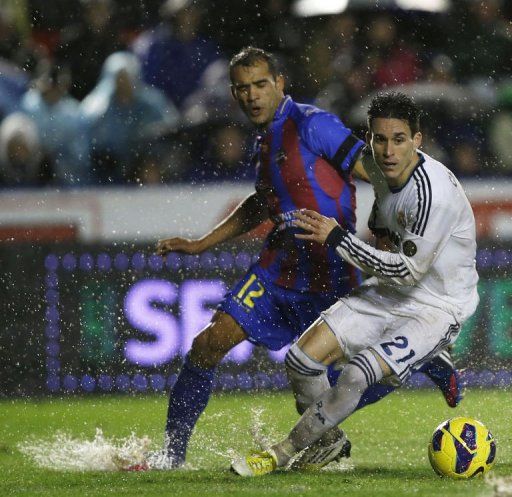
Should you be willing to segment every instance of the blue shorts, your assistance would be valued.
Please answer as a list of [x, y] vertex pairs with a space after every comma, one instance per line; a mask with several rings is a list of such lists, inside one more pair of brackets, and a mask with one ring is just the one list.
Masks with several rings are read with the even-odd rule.
[[290, 343], [301, 334], [319, 317], [321, 312], [327, 309], [346, 293], [351, 290], [351, 286], [347, 280], [347, 288], [340, 291], [327, 293], [305, 292], [289, 289], [276, 285], [266, 277], [265, 272], [255, 264], [231, 291], [226, 294], [218, 309], [230, 315], [238, 323], [248, 336], [248, 340], [258, 345], [262, 345], [271, 350], [278, 350]]

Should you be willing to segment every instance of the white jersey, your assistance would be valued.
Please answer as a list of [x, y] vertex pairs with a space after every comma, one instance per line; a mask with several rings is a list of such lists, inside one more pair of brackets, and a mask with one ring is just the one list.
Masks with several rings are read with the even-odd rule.
[[378, 234], [386, 234], [395, 247], [395, 252], [377, 250], [348, 232], [336, 240], [336, 250], [340, 256], [365, 272], [374, 275], [366, 284], [385, 285], [387, 292], [397, 292], [415, 301], [443, 309], [453, 315], [460, 322], [465, 321], [475, 310], [479, 300], [477, 292], [478, 276], [475, 265], [476, 246], [475, 221], [470, 204], [458, 180], [445, 166], [422, 152], [418, 152], [420, 159], [407, 183], [399, 189], [393, 189], [388, 186], [378, 166], [371, 160], [373, 171], [368, 170], [375, 190], [376, 198], [369, 225]]

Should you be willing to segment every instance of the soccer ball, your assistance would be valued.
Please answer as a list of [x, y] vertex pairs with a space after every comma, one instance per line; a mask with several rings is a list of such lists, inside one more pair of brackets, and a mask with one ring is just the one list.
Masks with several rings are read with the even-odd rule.
[[494, 464], [496, 453], [496, 442], [490, 431], [480, 422], [474, 419], [466, 417], [455, 417], [442, 423], [435, 429], [428, 447], [429, 460], [434, 470], [438, 475], [450, 477], [456, 479], [465, 479], [488, 472]]

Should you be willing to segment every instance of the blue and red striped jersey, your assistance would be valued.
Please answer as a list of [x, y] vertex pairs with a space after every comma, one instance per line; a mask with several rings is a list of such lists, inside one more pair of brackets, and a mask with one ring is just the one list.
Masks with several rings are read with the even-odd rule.
[[358, 270], [341, 260], [333, 250], [313, 242], [296, 239], [293, 235], [298, 231], [292, 224], [295, 210], [304, 208], [313, 209], [327, 216], [336, 218], [340, 225], [351, 232], [355, 232], [355, 187], [351, 175], [351, 170], [364, 143], [353, 135], [336, 116], [313, 106], [295, 103], [290, 96], [286, 96], [278, 107], [273, 121], [266, 131], [256, 137], [254, 158], [257, 176], [256, 189], [267, 201], [274, 227], [265, 241], [258, 264], [277, 285], [302, 291], [331, 292], [356, 286], [360, 279]]

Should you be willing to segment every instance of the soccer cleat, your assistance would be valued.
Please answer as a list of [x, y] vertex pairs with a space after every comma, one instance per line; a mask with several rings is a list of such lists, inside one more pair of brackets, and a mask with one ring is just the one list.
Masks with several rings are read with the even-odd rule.
[[150, 468], [147, 462], [143, 462], [141, 463], [128, 466], [125, 468], [123, 468], [124, 471], [135, 472], [148, 471]]
[[351, 444], [346, 435], [342, 430], [335, 428], [328, 432], [316, 442], [305, 449], [295, 458], [290, 466], [291, 470], [312, 471], [319, 470], [334, 461], [338, 461], [343, 458], [350, 458]]
[[461, 382], [459, 373], [455, 368], [451, 354], [451, 347], [439, 354], [421, 368], [420, 371], [427, 375], [441, 390], [448, 405], [453, 408], [457, 406], [463, 398]]
[[277, 467], [277, 459], [272, 450], [261, 452], [256, 452], [244, 457], [234, 460], [231, 465], [231, 471], [232, 471], [241, 476], [261, 476], [273, 472]]

